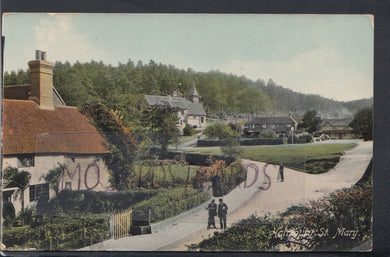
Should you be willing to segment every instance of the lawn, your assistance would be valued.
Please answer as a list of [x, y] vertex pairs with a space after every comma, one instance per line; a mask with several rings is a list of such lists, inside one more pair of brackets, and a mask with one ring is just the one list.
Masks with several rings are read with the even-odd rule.
[[[353, 143], [347, 144], [334, 144], [312, 145], [303, 145], [264, 147], [242, 148], [241, 158], [270, 163], [279, 164], [283, 163], [286, 167], [315, 174], [323, 173], [328, 171], [334, 167], [339, 161], [344, 152], [353, 148], [357, 145]], [[197, 149], [191, 152], [210, 155], [222, 155], [220, 149]]]
[[[150, 177], [153, 172], [154, 176], [153, 180], [155, 184], [160, 184], [164, 182], [164, 181], [172, 183], [172, 175], [174, 180], [174, 184], [180, 184], [185, 185], [187, 177], [188, 169], [190, 167], [189, 180], [195, 176], [196, 172], [200, 167], [193, 165], [175, 165], [168, 166], [170, 165], [164, 165], [163, 167], [159, 166], [154, 166], [151, 168], [148, 166], [142, 166], [142, 181], [144, 182], [151, 179]], [[140, 166], [135, 164], [135, 172], [136, 178], [139, 178], [140, 170]]]

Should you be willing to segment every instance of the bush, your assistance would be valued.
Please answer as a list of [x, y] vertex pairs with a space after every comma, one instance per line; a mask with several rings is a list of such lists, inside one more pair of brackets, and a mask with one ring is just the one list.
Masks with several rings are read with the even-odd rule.
[[44, 217], [42, 226], [32, 227], [31, 225], [27, 225], [19, 227], [8, 227], [4, 228], [4, 238], [3, 242], [9, 250], [16, 249], [34, 248], [40, 250], [48, 250], [52, 251], [57, 250], [71, 250], [79, 248], [99, 242], [108, 239], [109, 235], [109, 224], [108, 219], [87, 218], [81, 219], [66, 217]]
[[[310, 202], [310, 206], [292, 206], [286, 211], [278, 215], [259, 217], [251, 216], [251, 217], [240, 221], [223, 233], [219, 233], [209, 239], [204, 240], [198, 244], [189, 246], [190, 250], [248, 250], [258, 251], [277, 250], [281, 248], [286, 247], [292, 251], [297, 250], [301, 251], [308, 250], [320, 250], [333, 251], [348, 250], [372, 239], [372, 224], [371, 220], [372, 204], [372, 187], [368, 182], [366, 184], [347, 189], [340, 190], [323, 199]], [[345, 228], [358, 231], [355, 238], [343, 236], [332, 237], [337, 233], [337, 228]], [[314, 235], [311, 233], [302, 233], [296, 238], [294, 234], [298, 231], [315, 231]], [[276, 231], [287, 231], [285, 233], [274, 236]], [[328, 236], [321, 236], [321, 232], [325, 234], [328, 229]], [[289, 234], [292, 231], [296, 231]]]
[[239, 157], [240, 153], [241, 153], [240, 142], [237, 138], [233, 137], [228, 137], [228, 138], [224, 140], [222, 145], [221, 150], [224, 156], [227, 157], [235, 158]]
[[236, 123], [230, 122], [228, 125], [234, 133], [234, 134], [238, 135], [241, 134], [242, 130], [242, 127], [240, 123]]
[[183, 136], [190, 136], [194, 135], [195, 131], [193, 127], [188, 124], [187, 123], [183, 130]]
[[292, 136], [289, 136], [287, 141], [289, 145], [290, 144], [294, 143], [295, 144], [302, 144], [309, 143], [313, 142], [313, 136], [309, 134], [304, 134], [306, 135], [301, 135], [297, 137], [298, 136], [294, 136], [293, 140], [292, 141]]
[[274, 139], [272, 138], [277, 138], [277, 137], [276, 133], [272, 132], [265, 132], [261, 134], [260, 137], [261, 138], [268, 139], [266, 138], [272, 139], [270, 138]]
[[151, 211], [151, 222], [155, 222], [159, 221], [175, 216], [200, 204], [208, 200], [208, 192], [200, 192], [190, 187], [186, 188], [177, 188], [170, 190], [166, 189], [164, 190], [160, 190], [159, 194], [149, 199], [139, 203], [133, 206], [133, 220], [139, 222], [148, 220], [149, 210]]
[[11, 225], [15, 218], [15, 209], [13, 204], [11, 203], [13, 202], [5, 201], [3, 204], [3, 211], [4, 225], [6, 226]]
[[233, 134], [233, 132], [230, 126], [226, 124], [220, 123], [216, 123], [212, 124], [209, 124], [204, 131], [204, 133], [207, 137], [211, 137], [224, 138], [228, 136], [232, 136]]
[[126, 209], [135, 204], [150, 198], [158, 194], [158, 190], [148, 190], [128, 192], [98, 192], [86, 190], [76, 191], [66, 190], [62, 190], [57, 196], [49, 201], [48, 207], [49, 213], [40, 212], [49, 215], [59, 215], [64, 214], [77, 216], [89, 214], [94, 214], [111, 212]]

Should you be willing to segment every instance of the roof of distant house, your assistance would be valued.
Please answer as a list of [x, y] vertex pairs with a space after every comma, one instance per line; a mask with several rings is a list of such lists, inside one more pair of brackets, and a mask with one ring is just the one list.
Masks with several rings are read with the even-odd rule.
[[107, 148], [108, 144], [106, 141], [84, 115], [79, 112], [77, 108], [73, 107], [59, 107], [54, 110], [50, 110], [40, 109], [38, 104], [31, 100], [26, 100], [4, 99], [3, 104], [3, 154], [7, 155], [22, 154], [49, 153], [97, 154], [109, 153]]
[[[19, 85], [5, 86], [4, 89], [4, 98], [7, 99], [12, 99], [27, 100], [30, 98], [31, 90], [31, 86], [30, 84], [27, 84], [23, 85]], [[55, 108], [60, 107], [66, 106], [66, 104], [57, 91], [54, 87], [52, 87], [53, 91], [53, 103]]]
[[289, 117], [259, 117], [257, 118], [253, 118], [250, 122], [249, 120], [248, 124], [261, 124], [259, 125], [266, 124], [292, 124], [297, 122], [293, 119]]
[[323, 127], [327, 126], [336, 127], [349, 127], [349, 125], [352, 120], [353, 119], [347, 118], [345, 119], [323, 119], [321, 122], [320, 126]]
[[145, 97], [147, 102], [149, 106], [156, 106], [163, 107], [172, 108], [180, 110], [188, 110], [188, 114], [193, 115], [206, 116], [206, 114], [202, 106], [197, 102], [193, 102], [186, 98], [180, 97], [167, 96], [151, 95], [146, 95]]

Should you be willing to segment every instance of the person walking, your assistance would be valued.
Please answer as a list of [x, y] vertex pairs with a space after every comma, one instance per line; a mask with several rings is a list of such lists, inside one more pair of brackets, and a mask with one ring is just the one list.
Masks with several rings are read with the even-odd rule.
[[281, 163], [279, 168], [280, 182], [284, 182], [284, 167], [282, 163]]
[[226, 220], [227, 212], [228, 208], [226, 204], [224, 203], [222, 198], [220, 198], [219, 201], [220, 202], [218, 206], [218, 215], [220, 222], [221, 229], [226, 229]]
[[211, 202], [206, 209], [208, 210], [208, 224], [207, 229], [210, 229], [211, 227], [212, 224], [215, 230], [216, 228], [215, 221], [215, 217], [217, 214], [217, 204], [216, 204], [214, 199], [213, 198]]

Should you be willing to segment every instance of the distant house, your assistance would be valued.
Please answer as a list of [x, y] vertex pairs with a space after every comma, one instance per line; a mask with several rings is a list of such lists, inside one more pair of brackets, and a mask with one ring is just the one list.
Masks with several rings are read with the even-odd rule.
[[[29, 62], [31, 85], [15, 86], [4, 87], [3, 114], [3, 131], [2, 135], [3, 145], [3, 169], [11, 167], [27, 171], [32, 175], [29, 187], [25, 192], [24, 199], [25, 207], [35, 206], [40, 198], [48, 199], [54, 195], [48, 184], [43, 177], [49, 170], [60, 167], [62, 171], [60, 179], [59, 191], [64, 189], [79, 190], [85, 189], [102, 191], [108, 189], [108, 183], [109, 173], [101, 157], [108, 152], [106, 141], [83, 114], [79, 112], [77, 108], [67, 106], [53, 86], [53, 64], [45, 60], [45, 55], [38, 51], [36, 59]], [[13, 203], [17, 213], [21, 208], [20, 201], [8, 195], [8, 201]]]
[[349, 126], [349, 123], [353, 120], [351, 119], [323, 119], [320, 125], [320, 133], [327, 135], [331, 138], [334, 139], [350, 139], [354, 138], [353, 134], [352, 133], [353, 128]]
[[291, 114], [287, 117], [262, 117], [254, 118], [246, 124], [245, 134], [254, 135], [260, 135], [264, 133], [268, 133], [271, 132], [276, 134], [279, 136], [289, 136], [296, 132], [297, 126], [297, 122], [292, 118]]
[[149, 95], [145, 96], [147, 102], [149, 106], [157, 106], [163, 108], [165, 107], [170, 108], [177, 110], [177, 127], [182, 131], [187, 124], [199, 130], [203, 130], [206, 126], [206, 113], [203, 108], [199, 101], [200, 97], [196, 89], [195, 84], [192, 84], [191, 88], [186, 98], [177, 96], [176, 92], [171, 96]]

